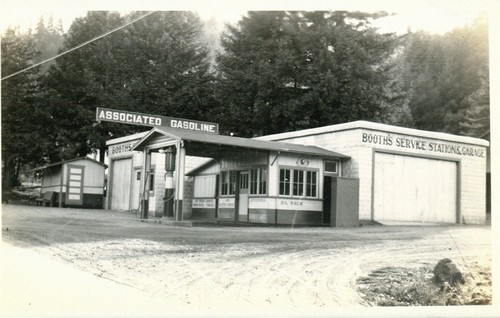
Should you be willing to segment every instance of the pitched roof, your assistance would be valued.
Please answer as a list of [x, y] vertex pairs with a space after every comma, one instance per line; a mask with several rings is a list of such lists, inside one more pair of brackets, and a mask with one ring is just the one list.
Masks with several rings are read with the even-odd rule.
[[245, 149], [272, 151], [295, 153], [323, 157], [345, 159], [349, 158], [348, 156], [316, 146], [310, 146], [281, 142], [254, 139], [221, 135], [215, 134], [210, 134], [187, 130], [165, 127], [155, 127], [134, 146], [133, 150], [143, 150], [147, 143], [149, 138], [157, 133], [171, 138], [174, 140], [191, 142], [219, 147], [229, 147]]
[[72, 159], [58, 162], [50, 164], [33, 169], [34, 171], [38, 171], [43, 170], [54, 167], [63, 165], [64, 164], [80, 160], [88, 160], [100, 165], [107, 167], [107, 165], [96, 160], [86, 157], [79, 157]]
[[308, 136], [325, 134], [330, 133], [356, 129], [363, 129], [387, 132], [432, 139], [443, 140], [483, 146], [489, 146], [489, 142], [485, 140], [466, 136], [453, 135], [448, 133], [428, 131], [411, 128], [402, 127], [360, 120], [361, 121], [357, 121], [306, 129], [257, 137], [257, 139], [264, 140], [282, 140], [284, 141], [295, 138], [300, 138]]

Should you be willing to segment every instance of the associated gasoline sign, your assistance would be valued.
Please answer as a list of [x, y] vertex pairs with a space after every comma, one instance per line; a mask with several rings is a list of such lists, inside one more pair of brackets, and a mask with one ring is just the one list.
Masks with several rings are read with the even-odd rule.
[[214, 123], [168, 117], [156, 115], [138, 113], [97, 107], [96, 112], [96, 119], [98, 122], [103, 121], [107, 121], [121, 123], [154, 127], [155, 126], [161, 126], [195, 131], [218, 134], [218, 124]]

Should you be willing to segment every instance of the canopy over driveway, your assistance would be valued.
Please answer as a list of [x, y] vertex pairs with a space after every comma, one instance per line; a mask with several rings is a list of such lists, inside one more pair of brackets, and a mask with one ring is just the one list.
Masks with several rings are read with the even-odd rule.
[[180, 142], [186, 149], [186, 155], [193, 156], [199, 156], [215, 158], [219, 158], [224, 155], [230, 150], [231, 152], [252, 150], [257, 151], [269, 151], [286, 152], [327, 158], [346, 159], [350, 157], [319, 147], [280, 142], [253, 139], [220, 135], [214, 134], [210, 134], [187, 130], [163, 127], [155, 127], [147, 134], [134, 146], [133, 150], [140, 151], [147, 149], [153, 151], [157, 151], [162, 148], [173, 146]]
[[[244, 154], [250, 152], [270, 152], [299, 154], [303, 156], [319, 157], [321, 158], [343, 160], [348, 159], [349, 157], [336, 152], [319, 147], [288, 143], [236, 137], [205, 133], [196, 131], [165, 127], [155, 127], [140, 140], [136, 144], [132, 149], [136, 151], [142, 151], [146, 160], [144, 160], [144, 171], [149, 171], [151, 164], [151, 153], [163, 151], [168, 148], [175, 147], [176, 151], [175, 166], [176, 172], [175, 188], [178, 189], [175, 193], [175, 204], [174, 218], [178, 221], [182, 220], [182, 207], [185, 170], [185, 155], [191, 156], [206, 157], [217, 159], [231, 155]], [[142, 211], [142, 215], [148, 215], [143, 206]]]

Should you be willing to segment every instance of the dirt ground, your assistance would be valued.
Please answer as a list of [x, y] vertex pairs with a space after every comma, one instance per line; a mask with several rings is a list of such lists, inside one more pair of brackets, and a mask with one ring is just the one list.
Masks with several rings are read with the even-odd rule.
[[88, 210], [2, 205], [2, 240], [15, 246], [29, 249], [103, 278], [141, 290], [154, 297], [163, 299], [165, 303], [197, 310], [267, 310], [331, 310], [375, 306], [360, 291], [358, 279], [383, 268], [394, 267], [417, 273], [424, 267], [429, 268], [445, 257], [450, 258], [466, 272], [472, 265], [491, 270], [491, 226], [454, 225], [410, 226], [366, 226], [355, 228], [301, 227], [297, 228], [268, 226], [260, 227], [200, 225], [191, 227], [176, 227], [138, 221], [136, 214], [98, 210]]

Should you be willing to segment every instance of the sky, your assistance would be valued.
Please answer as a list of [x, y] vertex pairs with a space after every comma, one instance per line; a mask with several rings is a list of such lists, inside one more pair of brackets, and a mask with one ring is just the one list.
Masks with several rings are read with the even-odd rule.
[[395, 14], [378, 21], [376, 26], [385, 32], [405, 33], [409, 28], [413, 31], [421, 29], [432, 33], [443, 34], [457, 27], [472, 23], [475, 17], [482, 12], [490, 12], [493, 6], [500, 7], [500, 1], [496, 0], [421, 0], [417, 1], [399, 0], [355, 0], [347, 1], [325, 0], [304, 1], [292, 0], [285, 1], [279, 0], [186, 0], [182, 1], [174, 0], [167, 1], [149, 0], [136, 1], [124, 0], [0, 0], [0, 27], [3, 32], [8, 26], [20, 26], [22, 31], [35, 26], [41, 16], [47, 17], [52, 15], [55, 20], [61, 19], [66, 31], [74, 19], [85, 15], [86, 11], [93, 10], [113, 10], [117, 11], [152, 10], [188, 10], [197, 11], [203, 19], [215, 18], [218, 23], [236, 23], [248, 10], [341, 10], [373, 12], [378, 11], [387, 11]]
[[[490, 69], [491, 119], [500, 118], [500, 59], [492, 57], [500, 56], [500, 0], [143, 0], [139, 1], [135, 0], [0, 0], [0, 29], [2, 33], [10, 25], [17, 25], [26, 30], [30, 27], [34, 28], [40, 17], [52, 15], [55, 20], [61, 19], [65, 32], [75, 18], [84, 16], [89, 10], [110, 10], [123, 12], [139, 10], [143, 11], [158, 10], [184, 10], [197, 11], [203, 19], [207, 20], [213, 17], [221, 26], [225, 23], [236, 23], [247, 11], [256, 10], [339, 10], [373, 12], [383, 11], [394, 13], [392, 16], [378, 20], [375, 26], [379, 27], [382, 32], [395, 32], [403, 35], [409, 28], [413, 31], [422, 30], [432, 33], [443, 34], [450, 31], [454, 28], [472, 24], [475, 17], [484, 12], [489, 13], [490, 33]], [[491, 133], [496, 136], [500, 136], [500, 126], [492, 124]]]

